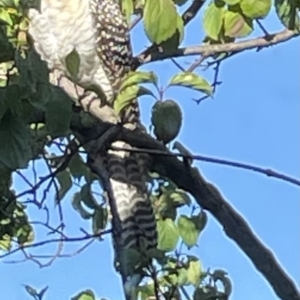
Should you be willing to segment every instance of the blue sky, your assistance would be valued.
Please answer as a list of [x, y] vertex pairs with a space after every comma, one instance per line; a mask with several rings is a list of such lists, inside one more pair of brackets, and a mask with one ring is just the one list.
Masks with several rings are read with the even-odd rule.
[[[221, 67], [220, 79], [223, 83], [218, 89], [213, 100], [207, 100], [198, 106], [191, 99], [197, 97], [199, 93], [183, 88], [174, 87], [168, 90], [166, 97], [176, 99], [183, 109], [185, 122], [178, 139], [190, 149], [193, 153], [241, 162], [272, 169], [297, 178], [300, 178], [300, 121], [299, 82], [300, 74], [299, 39], [295, 39], [258, 52], [253, 51], [245, 52], [225, 61]], [[202, 162], [196, 162], [205, 178], [216, 185], [225, 197], [239, 213], [243, 215], [259, 238], [273, 251], [278, 261], [300, 287], [300, 266], [299, 255], [300, 251], [299, 226], [300, 197], [299, 188], [283, 181], [248, 171]], [[1, 299], [19, 300], [30, 299], [21, 284], [29, 284], [38, 289], [50, 285], [44, 300], [69, 299], [82, 289], [90, 288], [100, 297], [117, 300], [122, 298], [120, 281], [112, 266], [111, 240], [107, 236], [103, 242], [95, 242], [78, 256], [57, 259], [50, 267], [41, 269], [32, 262], [13, 264], [0, 263], [0, 291]], [[199, 247], [192, 251], [200, 258], [204, 269], [215, 268], [226, 270], [233, 283], [232, 300], [251, 300], [256, 299], [271, 300], [278, 299], [265, 279], [256, 270], [249, 259], [242, 253], [234, 242], [227, 238], [222, 227], [209, 215], [208, 225], [199, 240]], [[80, 236], [79, 227], [90, 228], [90, 224], [84, 223], [69, 205], [74, 189], [63, 199], [63, 206], [68, 235], [75, 237]], [[157, 71], [160, 82], [163, 86], [179, 70], [168, 60], [148, 65], [142, 69]], [[185, 45], [198, 45], [203, 37], [200, 16], [187, 26]], [[134, 50], [137, 54], [149, 44], [143, 35], [141, 25], [133, 30]], [[282, 27], [273, 12], [263, 23], [269, 32], [281, 31]], [[148, 125], [150, 119], [149, 112], [154, 100], [144, 97], [140, 101], [142, 107], [143, 121]], [[33, 254], [53, 254], [57, 246], [51, 245], [38, 249], [32, 249]], [[75, 252], [80, 246], [79, 242], [65, 245], [65, 253]], [[32, 220], [44, 219], [42, 213], [31, 207], [30, 212]], [[213, 71], [199, 69], [199, 73], [210, 81], [213, 77]], [[15, 187], [18, 191], [26, 189], [23, 181], [16, 176]], [[194, 58], [183, 58], [176, 60], [186, 67]], [[38, 239], [46, 239], [45, 232], [39, 228], [36, 233]], [[18, 260], [24, 257], [19, 253], [5, 260]], [[53, 195], [49, 194], [48, 205], [53, 210]], [[53, 225], [57, 219], [57, 211], [52, 219]], [[46, 175], [46, 170], [40, 167], [42, 174]], [[254, 34], [261, 34], [258, 29]]]

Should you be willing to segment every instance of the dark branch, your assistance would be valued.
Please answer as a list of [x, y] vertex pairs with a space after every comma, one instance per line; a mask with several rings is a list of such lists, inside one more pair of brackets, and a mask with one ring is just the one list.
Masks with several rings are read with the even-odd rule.
[[[152, 168], [156, 172], [170, 179], [181, 188], [192, 194], [200, 206], [204, 209], [208, 210], [219, 222], [223, 227], [226, 235], [236, 242], [238, 245], [251, 260], [255, 266], [263, 275], [271, 285], [278, 297], [284, 300], [300, 300], [300, 295], [294, 283], [280, 266], [272, 252], [257, 238], [247, 223], [239, 213], [228, 203], [215, 186], [205, 180], [199, 172], [197, 168], [187, 168], [185, 164], [171, 155], [169, 156], [154, 156]], [[162, 151], [168, 151], [166, 147], [146, 134], [138, 132], [131, 132], [123, 130], [122, 134], [120, 135], [119, 139], [123, 139], [127, 142], [136, 147], [154, 149]]]

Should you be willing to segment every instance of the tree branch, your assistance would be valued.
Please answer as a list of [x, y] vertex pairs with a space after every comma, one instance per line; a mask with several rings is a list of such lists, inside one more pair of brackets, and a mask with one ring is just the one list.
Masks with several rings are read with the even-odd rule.
[[[164, 145], [138, 130], [131, 131], [123, 128], [115, 138], [118, 140], [123, 140], [133, 146], [140, 148], [154, 149], [170, 153], [170, 156], [164, 156], [154, 155], [153, 158], [152, 170], [170, 179], [179, 187], [192, 194], [200, 206], [204, 209], [208, 210], [222, 225], [227, 236], [234, 240], [268, 281], [270, 283], [278, 297], [284, 300], [300, 300], [300, 295], [295, 285], [279, 264], [271, 251], [260, 242], [242, 216], [238, 214], [215, 187], [204, 179], [199, 172], [197, 168], [190, 168], [173, 156]], [[272, 41], [268, 41], [264, 38], [260, 38], [248, 41], [210, 46], [200, 46], [204, 54], [213, 49], [218, 52], [231, 51], [240, 51], [265, 45], [266, 46], [285, 41], [297, 35], [291, 31], [285, 30], [274, 36]], [[96, 139], [96, 132], [103, 133], [103, 126], [107, 128], [113, 126], [100, 121], [95, 127], [89, 129]], [[72, 129], [80, 133], [80, 123], [72, 122]], [[97, 118], [97, 110], [92, 110], [91, 113]], [[82, 135], [87, 138], [86, 132]], [[193, 54], [200, 54], [198, 52]]]
[[224, 165], [251, 171], [266, 175], [267, 176], [276, 178], [300, 187], [300, 180], [281, 173], [275, 171], [271, 169], [264, 168], [248, 164], [217, 158], [214, 158], [201, 155], [191, 155], [179, 153], [167, 152], [162, 151], [154, 149], [147, 149], [137, 148], [127, 149], [119, 147], [110, 147], [114, 150], [125, 151], [136, 153], [145, 153], [151, 155], [168, 156], [179, 157], [184, 158], [190, 160], [196, 160], [213, 163], [217, 164]]
[[139, 66], [142, 65], [153, 62], [172, 58], [193, 55], [201, 55], [207, 57], [218, 53], [239, 52], [252, 49], [259, 48], [259, 49], [271, 46], [277, 44], [285, 42], [292, 38], [299, 36], [299, 33], [287, 29], [283, 30], [283, 31], [271, 34], [267, 39], [265, 36], [250, 39], [243, 41], [221, 44], [208, 45], [194, 46], [185, 47], [170, 51], [166, 53], [158, 51], [149, 53], [145, 51], [136, 57]]
[[[300, 295], [293, 281], [280, 266], [273, 254], [256, 236], [241, 215], [228, 203], [215, 186], [205, 180], [202, 176], [197, 168], [188, 167], [184, 162], [179, 161], [163, 144], [154, 139], [150, 136], [138, 130], [131, 131], [123, 128], [115, 138], [117, 140], [123, 140], [133, 146], [139, 148], [149, 149], [169, 154], [167, 155], [152, 155], [153, 161], [151, 165], [151, 170], [170, 179], [180, 188], [190, 193], [201, 207], [211, 213], [218, 221], [222, 225], [227, 236], [236, 242], [240, 248], [250, 259], [254, 265], [262, 274], [270, 284], [278, 297], [284, 300], [300, 300]], [[103, 124], [99, 124], [93, 129], [93, 133], [98, 132], [103, 132]], [[77, 131], [81, 129], [77, 127], [78, 124], [73, 123], [72, 128]]]
[[[291, 278], [283, 270], [273, 254], [255, 235], [247, 223], [239, 213], [228, 203], [215, 186], [205, 180], [202, 176], [197, 168], [189, 168], [182, 162], [171, 155], [167, 157], [155, 155], [153, 158], [152, 170], [170, 179], [179, 187], [192, 194], [200, 206], [204, 209], [208, 210], [219, 222], [222, 225], [227, 236], [236, 242], [237, 244], [250, 259], [254, 265], [268, 281], [279, 298], [286, 300], [300, 300], [300, 294]], [[124, 140], [133, 146], [164, 151], [168, 151], [166, 147], [146, 134], [141, 133], [137, 131], [131, 133], [127, 130], [123, 130], [119, 138]]]

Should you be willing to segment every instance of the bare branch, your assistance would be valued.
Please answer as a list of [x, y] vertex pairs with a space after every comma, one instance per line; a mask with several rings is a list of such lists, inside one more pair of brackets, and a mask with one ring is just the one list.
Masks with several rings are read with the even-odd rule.
[[192, 46], [177, 49], [173, 51], [170, 51], [167, 53], [154, 52], [148, 53], [143, 52], [135, 58], [139, 61], [138, 66], [161, 60], [173, 58], [178, 57], [194, 55], [200, 55], [208, 57], [214, 54], [222, 53], [235, 52], [241, 52], [247, 50], [258, 48], [265, 48], [277, 44], [285, 42], [300, 35], [299, 33], [286, 29], [285, 30], [269, 35], [273, 38], [263, 36], [242, 41], [223, 44]]
[[0, 255], [0, 259], [7, 257], [17, 252], [22, 251], [29, 248], [34, 248], [46, 245], [51, 243], [72, 242], [84, 241], [85, 240], [99, 238], [106, 234], [111, 233], [111, 230], [106, 230], [99, 233], [91, 235], [90, 234], [79, 237], [69, 238], [71, 237], [63, 238], [62, 237], [55, 239], [50, 239], [31, 244], [27, 244], [19, 247], [13, 250], [2, 255]]

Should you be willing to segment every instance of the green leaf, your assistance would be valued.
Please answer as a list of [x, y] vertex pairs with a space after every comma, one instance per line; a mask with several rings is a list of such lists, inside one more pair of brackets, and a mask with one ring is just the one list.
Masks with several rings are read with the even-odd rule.
[[170, 199], [169, 194], [168, 192], [161, 194], [160, 196], [156, 202], [156, 206], [162, 218], [166, 219], [167, 218], [171, 218], [169, 219], [175, 220], [177, 215], [176, 207], [174, 205], [172, 199]]
[[208, 220], [206, 212], [202, 210], [198, 215], [193, 215], [191, 218], [191, 219], [194, 223], [196, 227], [199, 231], [202, 231], [205, 227], [207, 223]]
[[165, 41], [160, 44], [160, 47], [162, 47], [164, 52], [166, 53], [176, 50], [174, 49], [178, 49], [178, 47], [181, 43], [184, 37], [184, 29], [185, 29], [183, 20], [181, 16], [179, 15], [178, 14], [177, 20], [175, 33], [169, 38]]
[[38, 294], [37, 290], [32, 287], [28, 285], [24, 285], [25, 288], [29, 295], [33, 296], [34, 299], [38, 299], [39, 294]]
[[200, 91], [210, 96], [212, 95], [213, 89], [211, 85], [203, 78], [196, 74], [191, 72], [181, 72], [173, 77], [170, 81], [169, 86], [175, 85], [187, 87], [196, 90]]
[[75, 210], [80, 214], [83, 219], [89, 219], [94, 215], [86, 211], [82, 205], [81, 201], [81, 199], [82, 201], [80, 192], [78, 192], [74, 194], [72, 201], [72, 205]]
[[138, 299], [145, 300], [151, 299], [152, 296], [155, 296], [154, 284], [152, 283], [146, 283], [148, 284], [141, 285], [137, 287], [138, 297]]
[[169, 219], [162, 220], [158, 220], [157, 224], [158, 236], [158, 249], [166, 252], [173, 251], [175, 248], [179, 239], [179, 236], [178, 229], [175, 224], [174, 221], [168, 218]]
[[126, 88], [130, 86], [139, 84], [144, 83], [152, 83], [155, 85], [157, 85], [158, 80], [156, 74], [153, 72], [140, 71], [136, 71], [134, 72], [130, 72], [125, 78], [122, 82], [122, 83], [119, 89], [120, 92]]
[[69, 163], [68, 167], [72, 176], [76, 179], [80, 180], [83, 176], [87, 176], [88, 170], [87, 172], [87, 167], [82, 158], [78, 153], [77, 153], [73, 155]]
[[296, 30], [294, 29], [300, 30], [300, 19], [298, 13], [300, 8], [298, 3], [298, 7], [296, 1], [292, 0], [275, 0], [275, 6], [276, 12], [280, 20], [285, 27], [291, 30]]
[[184, 268], [179, 268], [178, 266], [174, 266], [174, 267], [169, 268], [167, 274], [163, 276], [166, 281], [167, 282], [173, 286], [184, 286], [187, 282], [187, 270]]
[[156, 248], [155, 249], [151, 248], [152, 249], [147, 250], [147, 256], [150, 258], [156, 259], [160, 264], [166, 263], [167, 258], [164, 251], [162, 251]]
[[49, 82], [49, 71], [46, 62], [41, 60], [40, 56], [31, 48], [32, 49], [28, 50], [27, 56], [26, 60], [29, 68], [30, 68], [32, 74], [37, 80], [40, 83], [48, 84]]
[[0, 20], [4, 21], [6, 23], [10, 26], [13, 26], [13, 22], [10, 15], [7, 10], [8, 9], [2, 8], [0, 8]]
[[121, 4], [123, 15], [125, 15], [126, 19], [128, 24], [130, 24], [131, 16], [133, 15], [134, 11], [134, 7], [133, 0], [122, 0], [121, 3]]
[[201, 266], [200, 262], [197, 257], [193, 256], [188, 256], [187, 278], [188, 283], [194, 285], [194, 287], [197, 287], [199, 284], [201, 280], [201, 276], [202, 274], [201, 270]]
[[87, 183], [83, 185], [81, 189], [80, 194], [82, 201], [87, 207], [91, 209], [95, 209], [99, 207], [98, 203], [97, 202], [93, 196], [92, 192], [91, 191], [91, 185], [88, 183]]
[[252, 20], [248, 18], [242, 16], [240, 13], [231, 11], [226, 11], [224, 14], [224, 32], [225, 36], [236, 38], [246, 37], [246, 36], [250, 35], [253, 30], [253, 27]]
[[31, 243], [34, 239], [34, 234], [33, 229], [31, 225], [27, 223], [27, 220], [22, 219], [17, 221], [22, 222], [22, 227], [20, 227], [17, 231], [16, 235], [17, 239], [19, 245], [27, 245]]
[[52, 86], [51, 89], [51, 93], [49, 101], [46, 104], [46, 111], [45, 115], [46, 123], [46, 127], [49, 132], [53, 137], [57, 137], [65, 135], [69, 130], [71, 121], [72, 111], [72, 103], [70, 99], [63, 90], [58, 87]]
[[[5, 251], [9, 251], [11, 249], [11, 245], [12, 237], [11, 238], [8, 234], [4, 234], [6, 235], [1, 236], [0, 243], [0, 249]], [[2, 223], [1, 225], [3, 225]]]
[[212, 276], [215, 282], [219, 280], [220, 281], [221, 281], [223, 286], [224, 292], [228, 297], [232, 292], [232, 284], [225, 271], [218, 269], [217, 271], [216, 269], [212, 275]]
[[219, 295], [216, 284], [215, 286], [204, 285], [206, 286], [201, 287], [197, 287], [194, 292], [193, 296], [193, 300], [203, 300], [216, 299], [220, 298]]
[[21, 96], [21, 92], [19, 86], [15, 84], [8, 86], [3, 90], [5, 90], [5, 94], [4, 99], [3, 99], [6, 104], [6, 106], [12, 114], [13, 115], [17, 117], [22, 117], [23, 105], [22, 107]]
[[4, 26], [0, 26], [0, 50], [1, 48], [0, 55], [0, 63], [8, 61], [12, 59], [13, 59], [14, 52], [13, 49], [12, 45], [9, 41], [5, 32], [5, 30]]
[[181, 268], [178, 270], [177, 285], [179, 286], [183, 286], [187, 283], [188, 279], [188, 274], [186, 269], [185, 268]]
[[188, 2], [190, 0], [173, 0], [173, 1], [176, 5], [181, 6]]
[[131, 248], [124, 248], [126, 249], [122, 249], [120, 260], [121, 262], [120, 266], [122, 269], [123, 274], [126, 276], [131, 276], [135, 271], [138, 265], [139, 266], [144, 257], [142, 255], [137, 249]]
[[2, 119], [0, 123], [0, 139], [1, 143], [0, 152], [0, 162], [7, 167], [14, 170], [20, 168], [25, 168], [32, 157], [32, 151], [30, 145], [32, 138], [30, 134], [29, 128], [24, 123], [22, 119], [15, 117], [10, 114], [6, 114]]
[[177, 14], [176, 8], [174, 4], [171, 0], [146, 0], [143, 17], [144, 23], [144, 27], [146, 34], [150, 41], [154, 43], [159, 44], [171, 37], [175, 34], [176, 30], [176, 26], [173, 25], [177, 23], [178, 12]]
[[176, 189], [175, 191], [171, 193], [169, 197], [173, 200], [171, 201], [177, 206], [175, 207], [179, 207], [183, 205], [189, 205], [191, 204], [191, 200], [189, 196], [185, 191], [180, 189]]
[[61, 201], [70, 189], [72, 186], [72, 182], [70, 174], [68, 171], [64, 170], [56, 175], [56, 177], [59, 183], [60, 187], [57, 195], [56, 196], [56, 200], [57, 202]]
[[272, 2], [271, 0], [241, 0], [240, 3], [240, 7], [244, 15], [252, 19], [254, 19], [263, 18], [267, 16], [270, 11]]
[[224, 0], [224, 1], [227, 5], [231, 5], [232, 6], [237, 4], [241, 1], [243, 0]]
[[72, 300], [96, 300], [95, 294], [91, 290], [87, 289], [87, 290], [81, 292], [75, 296], [70, 299]]
[[100, 233], [98, 232], [106, 227], [107, 221], [107, 212], [104, 208], [100, 207], [98, 207], [95, 211], [92, 218], [92, 227], [94, 234]]
[[183, 241], [189, 248], [195, 246], [197, 243], [198, 238], [200, 233], [200, 231], [196, 226], [195, 222], [190, 218], [184, 215], [183, 215], [179, 217], [177, 225], [178, 227], [179, 233]]
[[125, 108], [129, 105], [130, 105], [132, 101], [136, 99], [140, 96], [146, 95], [150, 95], [154, 97], [153, 93], [150, 90], [140, 86], [136, 85], [133, 85], [126, 88], [121, 92], [120, 92], [118, 96], [114, 102], [114, 109], [118, 114]]
[[[6, 101], [1, 100], [0, 103], [0, 122], [3, 116], [4, 116], [8, 109], [8, 107]], [[6, 89], [0, 89], [0, 99], [5, 99], [6, 95]]]
[[39, 293], [39, 300], [43, 300], [42, 299], [45, 293], [48, 289], [48, 286], [46, 286], [46, 287], [42, 289]]
[[223, 22], [224, 7], [225, 3], [222, 1], [212, 1], [208, 6], [204, 13], [203, 26], [206, 35], [214, 40], [219, 40], [219, 34], [220, 34]]
[[66, 66], [68, 71], [70, 74], [72, 78], [76, 79], [79, 71], [80, 63], [80, 57], [76, 49], [74, 48], [67, 56], [65, 59]]

